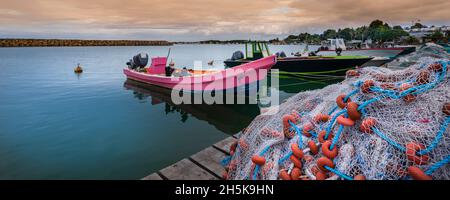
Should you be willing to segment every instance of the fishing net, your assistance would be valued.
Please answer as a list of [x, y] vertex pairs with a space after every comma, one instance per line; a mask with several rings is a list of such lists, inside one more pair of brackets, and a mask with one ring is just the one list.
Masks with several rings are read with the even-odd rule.
[[373, 180], [430, 179], [450, 179], [450, 130], [446, 128], [450, 122], [450, 110], [449, 55], [438, 46], [428, 45], [411, 54], [403, 57], [400, 63], [406, 62], [410, 63], [408, 67], [394, 71], [387, 68], [369, 67], [348, 71], [345, 81], [318, 90], [302, 92], [290, 98], [279, 107], [279, 112], [274, 115], [260, 115], [242, 132], [238, 140], [231, 148], [232, 157], [224, 162], [227, 179], [273, 180], [277, 179], [312, 180], [331, 180], [342, 179], [351, 180], [368, 179]]

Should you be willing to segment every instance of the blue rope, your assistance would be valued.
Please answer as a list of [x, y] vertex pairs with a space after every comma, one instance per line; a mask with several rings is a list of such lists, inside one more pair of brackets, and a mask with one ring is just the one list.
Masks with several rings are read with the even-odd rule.
[[358, 93], [360, 89], [359, 87], [357, 88], [345, 96], [343, 100], [345, 102], [352, 96]]
[[221, 161], [221, 165], [224, 167], [228, 165], [231, 161], [232, 156], [228, 156], [226, 157]]
[[330, 115], [336, 111], [338, 107], [339, 106], [336, 106], [327, 114]]
[[317, 138], [317, 133], [311, 130], [307, 132], [310, 133], [313, 137]]
[[329, 166], [325, 166], [323, 167], [330, 171], [342, 178], [346, 179], [347, 180], [353, 180], [353, 178], [335, 169], [329, 167]]
[[294, 124], [290, 121], [288, 121], [291, 126], [292, 127], [293, 127], [297, 134], [299, 138], [299, 143], [298, 141], [299, 148], [303, 149], [302, 137], [300, 129]]
[[[445, 73], [447, 69], [447, 63], [441, 61], [442, 67], [442, 71], [438, 74], [438, 78], [436, 79], [432, 82], [425, 84], [413, 87], [399, 93], [399, 92], [391, 90], [386, 90], [379, 87], [373, 86], [371, 87], [371, 91], [383, 94], [389, 97], [394, 99], [398, 99], [403, 97], [409, 94], [417, 95], [427, 91], [433, 88], [445, 78]], [[375, 102], [383, 98], [382, 96], [378, 96], [361, 104], [358, 108], [358, 110], [362, 110], [363, 109], [370, 104]]]
[[267, 145], [259, 155], [262, 156], [268, 151], [271, 146], [268, 145], [268, 147]]
[[283, 163], [285, 161], [293, 154], [291, 150], [290, 152], [283, 157], [279, 160], [279, 164]]
[[347, 112], [347, 111], [348, 110], [344, 109], [342, 110], [335, 115], [332, 119], [330, 123], [326, 129], [326, 132], [325, 139], [328, 139], [328, 137], [334, 124], [336, 121], [337, 117]]
[[338, 142], [340, 134], [341, 134], [344, 128], [343, 124], [342, 126], [341, 124], [336, 134], [333, 139], [332, 144], [330, 146], [330, 150], [332, 150], [337, 142]]
[[407, 150], [402, 146], [397, 143], [386, 136], [379, 130], [377, 128], [373, 127], [372, 128], [372, 129], [374, 132], [375, 133], [390, 144], [397, 148], [398, 149], [404, 152]]
[[443, 136], [443, 135], [447, 128], [450, 122], [450, 116], [448, 116], [444, 121], [440, 128], [440, 129], [437, 134], [435, 138], [431, 144], [430, 146], [429, 146], [425, 149], [421, 150], [418, 152], [416, 152], [420, 155], [423, 155], [428, 153], [434, 149], [439, 143]]
[[376, 97], [375, 97], [371, 99], [366, 101], [367, 102], [364, 102], [360, 105], [359, 105], [357, 110], [359, 111], [363, 109], [369, 105], [370, 104], [380, 100], [381, 99], [383, 98], [380, 96]]
[[258, 165], [256, 165], [255, 168], [253, 175], [253, 180], [256, 180], [257, 178], [257, 174], [259, 170], [260, 166]]
[[436, 171], [438, 169], [444, 165], [450, 162], [450, 155], [449, 155], [442, 160], [436, 163], [428, 169], [425, 173], [425, 174], [430, 175]]

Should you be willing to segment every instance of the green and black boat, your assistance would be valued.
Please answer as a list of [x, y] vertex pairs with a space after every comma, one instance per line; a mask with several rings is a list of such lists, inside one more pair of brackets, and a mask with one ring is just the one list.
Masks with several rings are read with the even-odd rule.
[[[310, 56], [302, 57], [298, 56], [292, 57], [286, 57], [281, 55], [277, 58], [277, 62], [272, 69], [279, 69], [280, 71], [291, 72], [295, 72], [304, 74], [339, 75], [344, 75], [347, 70], [360, 66], [371, 60], [374, 57], [360, 56]], [[266, 42], [248, 42], [245, 46], [245, 58], [243, 53], [238, 51], [234, 53], [231, 59], [224, 61], [226, 67], [233, 67], [259, 59], [271, 55]]]

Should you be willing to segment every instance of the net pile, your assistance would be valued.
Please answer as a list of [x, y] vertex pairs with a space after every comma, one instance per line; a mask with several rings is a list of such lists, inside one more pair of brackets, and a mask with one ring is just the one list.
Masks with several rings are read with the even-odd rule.
[[[450, 179], [450, 128], [446, 128], [450, 122], [450, 108], [449, 55], [438, 47], [428, 45], [401, 59], [405, 62], [410, 62], [409, 67], [395, 71], [385, 68], [369, 67], [348, 71], [346, 79], [341, 83], [328, 86], [319, 90], [302, 92], [292, 97], [280, 106], [279, 111], [276, 115], [260, 115], [242, 132], [240, 138], [230, 149], [231, 157], [224, 162], [226, 171], [224, 175], [226, 179], [273, 180], [277, 179], [290, 180], [334, 180], [338, 179], [355, 180], [368, 179], [373, 180], [426, 179]], [[427, 56], [432, 50], [434, 57]]]

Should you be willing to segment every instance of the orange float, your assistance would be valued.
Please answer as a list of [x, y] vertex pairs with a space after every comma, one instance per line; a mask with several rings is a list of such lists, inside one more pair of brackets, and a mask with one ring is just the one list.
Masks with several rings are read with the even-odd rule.
[[384, 83], [380, 85], [381, 88], [386, 89], [391, 89], [391, 90], [395, 89], [395, 85], [391, 83]]
[[309, 169], [311, 170], [311, 171], [314, 176], [316, 176], [316, 175], [320, 170], [317, 165], [315, 165]]
[[320, 170], [324, 172], [329, 172], [329, 170], [324, 167], [327, 166], [331, 168], [334, 168], [335, 167], [335, 163], [334, 165], [333, 161], [326, 157], [322, 157], [317, 160], [317, 165]]
[[346, 118], [342, 115], [341, 115], [337, 117], [337, 123], [341, 124], [339, 125], [348, 126], [353, 126], [355, 123], [352, 119], [348, 118]]
[[318, 153], [319, 149], [315, 142], [311, 140], [308, 142], [308, 146], [310, 149], [311, 154], [316, 155]]
[[302, 159], [304, 155], [304, 152], [299, 148], [298, 144], [294, 143], [291, 145], [291, 149], [293, 153], [293, 155], [299, 159]]
[[234, 152], [235, 151], [238, 144], [238, 142], [236, 141], [234, 142], [230, 145], [229, 151], [231, 152], [232, 150]]
[[271, 133], [272, 137], [277, 138], [278, 137], [282, 137], [283, 134], [279, 133], [281, 132], [276, 131], [272, 131]]
[[359, 130], [362, 132], [367, 133], [371, 133], [373, 132], [372, 130], [372, 126], [373, 128], [376, 124], [376, 120], [372, 118], [367, 118], [363, 120], [361, 124]]
[[421, 71], [418, 76], [416, 80], [416, 83], [420, 85], [425, 84], [430, 82], [430, 72], [425, 70], [423, 71]]
[[427, 155], [419, 155], [418, 156], [417, 151], [424, 149], [425, 149], [424, 145], [420, 144], [416, 144], [416, 143], [411, 142], [407, 144], [406, 145], [406, 153], [408, 160], [412, 161], [418, 165], [424, 165], [428, 164], [429, 158], [429, 156]]
[[285, 180], [291, 180], [291, 178], [289, 174], [288, 174], [286, 170], [283, 169], [282, 171], [281, 169], [279, 175], [280, 179]]
[[242, 138], [238, 141], [238, 144], [241, 150], [246, 151], [248, 149], [248, 145], [246, 141]]
[[311, 137], [312, 135], [308, 132], [312, 130], [313, 130], [313, 125], [309, 123], [307, 125], [306, 123], [303, 127], [303, 132], [302, 130], [303, 135], [307, 137]]
[[260, 165], [260, 166], [265, 164], [266, 160], [264, 157], [257, 155], [253, 155], [251, 159], [253, 163], [257, 164], [255, 165]]
[[349, 77], [355, 77], [359, 76], [359, 75], [358, 71], [354, 70], [349, 70], [346, 72], [346, 76]]
[[330, 118], [331, 117], [327, 114], [319, 113], [321, 114], [317, 114], [314, 118], [314, 121], [317, 122], [327, 122]]
[[344, 100], [346, 96], [345, 94], [343, 94], [339, 95], [336, 99], [336, 102], [339, 108], [340, 107], [342, 109], [346, 107], [346, 103], [351, 102], [351, 99], [350, 98], [346, 99], [348, 100], [344, 102]]
[[288, 128], [284, 128], [283, 130], [284, 136], [288, 139], [290, 139], [294, 137], [296, 133], [295, 132], [295, 131]]
[[291, 180], [299, 180], [301, 175], [301, 170], [299, 168], [295, 167], [294, 167], [291, 172]]
[[227, 180], [228, 176], [228, 172], [226, 171], [224, 171], [222, 175], [222, 178], [225, 180]]
[[441, 72], [443, 69], [443, 67], [441, 63], [433, 63], [435, 64], [431, 64], [428, 68], [428, 70], [435, 72]]
[[293, 110], [291, 113], [291, 115], [295, 118], [297, 123], [301, 121], [301, 117], [298, 113], [297, 111]]
[[359, 105], [357, 103], [353, 102], [349, 102], [348, 104], [347, 102], [347, 112], [350, 119], [354, 121], [362, 119], [361, 118], [361, 114], [358, 110]]
[[316, 179], [314, 180], [324, 180], [328, 178], [326, 173], [322, 171], [318, 171], [315, 176], [316, 176]]
[[296, 118], [293, 116], [289, 114], [285, 115], [284, 115], [282, 119], [283, 125], [283, 131], [286, 138], [290, 139], [294, 137], [295, 136], [295, 132], [291, 130], [290, 131], [291, 125], [289, 122], [296, 124], [297, 122]]
[[334, 146], [333, 150], [330, 150], [330, 147], [332, 142], [330, 141], [325, 141], [322, 145], [322, 151], [323, 155], [324, 155], [330, 159], [334, 159], [338, 154], [338, 152], [337, 145]]
[[292, 156], [291, 154], [290, 159], [294, 165], [296, 167], [301, 169], [302, 167], [302, 162], [293, 155]]
[[[407, 94], [407, 95], [403, 97], [403, 100], [406, 102], [411, 102], [415, 100], [416, 98], [416, 96], [412, 94]], [[400, 91], [404, 91], [409, 89], [413, 86], [407, 83], [402, 83], [404, 84], [400, 85]]]
[[408, 172], [411, 177], [415, 180], [432, 180], [432, 177], [426, 174], [419, 168], [415, 166], [409, 166], [408, 168]]
[[450, 103], [445, 103], [443, 106], [442, 111], [446, 116], [450, 116]]
[[325, 139], [326, 133], [326, 132], [327, 131], [323, 130], [319, 132], [318, 137], [319, 142], [322, 143], [326, 141], [332, 140], [331, 139], [335, 136], [331, 133], [329, 134], [327, 139]]
[[289, 122], [289, 121], [294, 124], [298, 123], [297, 122], [296, 118], [293, 116], [289, 114], [287, 114], [283, 116], [282, 119], [283, 124], [284, 128], [290, 128], [291, 126]]
[[353, 179], [354, 180], [366, 180], [366, 177], [364, 175], [358, 174], [360, 175], [356, 175]]
[[361, 86], [361, 88], [360, 88], [363, 93], [370, 93], [371, 91], [371, 89], [370, 88], [375, 85], [375, 84], [373, 80], [366, 80]]

